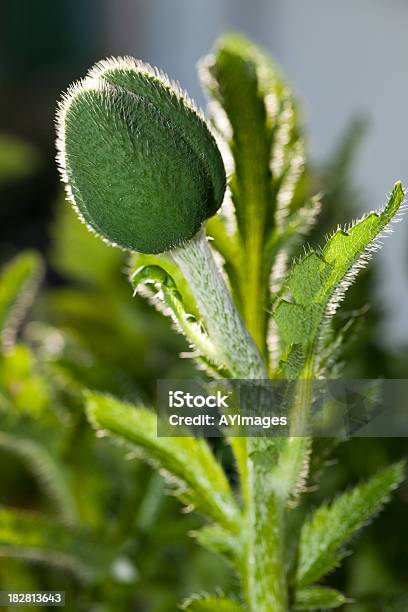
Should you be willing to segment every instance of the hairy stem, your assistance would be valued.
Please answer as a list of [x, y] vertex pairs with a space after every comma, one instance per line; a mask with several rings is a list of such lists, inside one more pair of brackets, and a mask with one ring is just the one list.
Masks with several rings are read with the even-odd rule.
[[236, 379], [244, 378], [263, 379], [267, 377], [265, 365], [253, 340], [246, 329], [238, 312], [232, 300], [231, 295], [217, 266], [204, 232], [200, 231], [196, 236], [182, 247], [171, 251], [173, 259], [179, 266], [188, 281], [207, 329], [208, 334], [219, 354], [220, 359]]
[[284, 529], [285, 505], [276, 493], [268, 487], [269, 476], [268, 469], [263, 458], [273, 448], [267, 448], [275, 443], [271, 438], [250, 438], [249, 443], [248, 466], [248, 488], [250, 492], [246, 515], [247, 526], [246, 573], [244, 584], [247, 599], [251, 612], [287, 612], [287, 592], [284, 551]]
[[[262, 461], [262, 455], [265, 451], [265, 444], [272, 444], [271, 439], [251, 438], [248, 442], [246, 482], [241, 484], [246, 493], [246, 506], [245, 510], [246, 534], [244, 589], [251, 612], [285, 612], [287, 608], [287, 601], [283, 535], [284, 531], [284, 507], [273, 491], [268, 494], [264, 487], [269, 478]], [[267, 379], [266, 367], [254, 342], [248, 333], [232, 300], [230, 293], [216, 264], [204, 233], [200, 232], [197, 236], [184, 246], [171, 252], [174, 260], [178, 264], [189, 283], [206, 326], [211, 340], [218, 351], [221, 359], [236, 379]]]

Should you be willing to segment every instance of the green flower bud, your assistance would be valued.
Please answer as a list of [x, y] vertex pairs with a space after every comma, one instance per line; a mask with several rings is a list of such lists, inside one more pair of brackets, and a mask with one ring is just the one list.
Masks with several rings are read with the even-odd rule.
[[222, 203], [226, 186], [225, 170], [219, 149], [204, 119], [186, 94], [163, 74], [146, 65], [131, 58], [120, 58], [104, 61], [96, 65], [85, 79], [72, 87], [64, 97], [59, 107], [57, 122], [58, 130], [58, 159], [63, 180], [67, 183], [68, 196], [83, 221], [95, 232], [109, 242], [123, 248], [148, 253], [164, 252], [183, 244], [196, 234], [205, 220], [215, 214]]

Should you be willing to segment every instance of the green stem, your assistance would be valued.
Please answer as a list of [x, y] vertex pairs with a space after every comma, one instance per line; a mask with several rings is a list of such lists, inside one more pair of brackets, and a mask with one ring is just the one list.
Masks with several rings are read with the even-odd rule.
[[251, 612], [287, 612], [287, 591], [285, 567], [284, 531], [285, 505], [273, 490], [268, 490], [268, 468], [262, 460], [268, 452], [268, 446], [275, 442], [269, 438], [251, 438], [249, 442], [248, 465], [248, 488], [250, 492], [246, 516], [247, 522], [246, 574], [245, 579], [246, 596]]
[[[273, 445], [274, 441], [269, 438], [250, 438], [248, 442], [246, 482], [242, 484], [246, 500], [245, 516], [246, 522], [244, 588], [249, 608], [253, 612], [287, 612], [287, 595], [284, 556], [284, 519], [285, 507], [273, 491], [267, 492], [268, 473], [262, 461], [265, 445]], [[221, 359], [237, 379], [267, 379], [266, 367], [254, 342], [248, 333], [231, 298], [230, 293], [216, 264], [204, 233], [200, 232], [195, 238], [181, 248], [172, 251], [173, 258], [180, 268], [188, 281], [206, 326], [211, 340], [218, 351]], [[258, 310], [258, 304], [253, 303], [254, 310]]]
[[[247, 595], [251, 611], [274, 612], [285, 612], [287, 608], [287, 584], [285, 572], [285, 519], [286, 507], [290, 496], [295, 494], [306, 475], [307, 465], [310, 448], [310, 440], [307, 436], [313, 393], [313, 383], [312, 376], [313, 366], [311, 358], [306, 364], [301, 377], [295, 384], [293, 405], [289, 415], [290, 429], [290, 436], [281, 441], [271, 438], [253, 438], [249, 440], [248, 465], [248, 477], [250, 494], [247, 513], [248, 545], [246, 553], [247, 563]], [[276, 468], [270, 469], [273, 457], [276, 461]], [[269, 455], [269, 461], [264, 461]]]
[[202, 229], [196, 236], [182, 247], [172, 250], [171, 255], [182, 271], [189, 284], [206, 327], [209, 337], [219, 353], [219, 358], [236, 379], [267, 379], [267, 373], [264, 363], [254, 342], [243, 323], [241, 318], [232, 300], [230, 293], [215, 261], [211, 249]]

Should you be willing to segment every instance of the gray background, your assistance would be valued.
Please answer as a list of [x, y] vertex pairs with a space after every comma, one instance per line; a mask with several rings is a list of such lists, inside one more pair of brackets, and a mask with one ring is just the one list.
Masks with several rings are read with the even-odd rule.
[[[110, 53], [136, 55], [163, 68], [203, 104], [203, 99], [198, 85], [195, 66], [199, 58], [208, 51], [217, 36], [227, 29], [237, 29], [249, 35], [270, 50], [285, 70], [304, 106], [304, 119], [309, 129], [311, 153], [316, 160], [324, 160], [330, 153], [349, 120], [357, 114], [365, 114], [370, 121], [354, 177], [364, 193], [368, 209], [377, 208], [383, 204], [396, 179], [408, 182], [408, 154], [406, 143], [408, 132], [408, 82], [406, 76], [408, 53], [408, 4], [402, 0], [209, 0], [104, 0], [106, 4], [106, 29]], [[408, 319], [405, 308], [408, 302], [407, 242], [408, 221], [395, 226], [392, 249], [389, 243], [380, 255], [381, 293], [390, 312], [387, 334], [390, 342], [408, 341]]]

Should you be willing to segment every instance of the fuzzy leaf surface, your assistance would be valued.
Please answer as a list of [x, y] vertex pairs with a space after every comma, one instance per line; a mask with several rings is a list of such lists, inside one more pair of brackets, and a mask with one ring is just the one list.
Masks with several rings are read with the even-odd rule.
[[187, 437], [157, 437], [157, 416], [147, 408], [133, 406], [100, 394], [89, 393], [87, 404], [87, 411], [90, 422], [97, 430], [101, 430], [140, 450], [142, 458], [154, 463], [166, 472], [176, 485], [178, 494], [181, 499], [226, 528], [235, 531], [239, 529], [239, 511], [224, 472], [204, 440]]
[[404, 464], [399, 463], [385, 469], [374, 476], [368, 481], [341, 495], [330, 505], [324, 505], [317, 509], [308, 521], [303, 526], [300, 538], [299, 555], [296, 582], [299, 587], [304, 587], [316, 581], [338, 565], [345, 555], [344, 547], [357, 532], [371, 519], [377, 514], [389, 499], [390, 495], [404, 479]]
[[[262, 50], [242, 36], [228, 35], [220, 39], [214, 53], [203, 61], [201, 73], [203, 85], [211, 97], [210, 109], [215, 126], [221, 134], [233, 166], [230, 184], [237, 232], [233, 235], [224, 228], [221, 214], [209, 222], [209, 234], [215, 236], [214, 246], [222, 253], [234, 293], [250, 332], [261, 349], [266, 351], [267, 306], [269, 290], [269, 278], [274, 257], [285, 241], [280, 240], [287, 220], [291, 216], [293, 202], [304, 171], [304, 148], [298, 124], [297, 108], [291, 93], [273, 62]], [[224, 225], [228, 223], [226, 214]]]
[[[404, 193], [401, 183], [396, 183], [387, 206], [379, 213], [372, 213], [354, 224], [348, 231], [339, 229], [328, 240], [320, 253], [313, 251], [294, 264], [285, 286], [286, 298], [280, 301], [274, 313], [280, 336], [286, 348], [286, 356], [284, 360], [284, 368], [290, 376], [295, 360], [300, 367], [306, 360], [311, 358], [316, 349], [316, 345], [329, 315], [333, 314], [344, 296], [345, 292], [359, 270], [366, 262], [377, 239], [396, 215], [404, 199]], [[300, 369], [295, 366], [295, 372]]]

